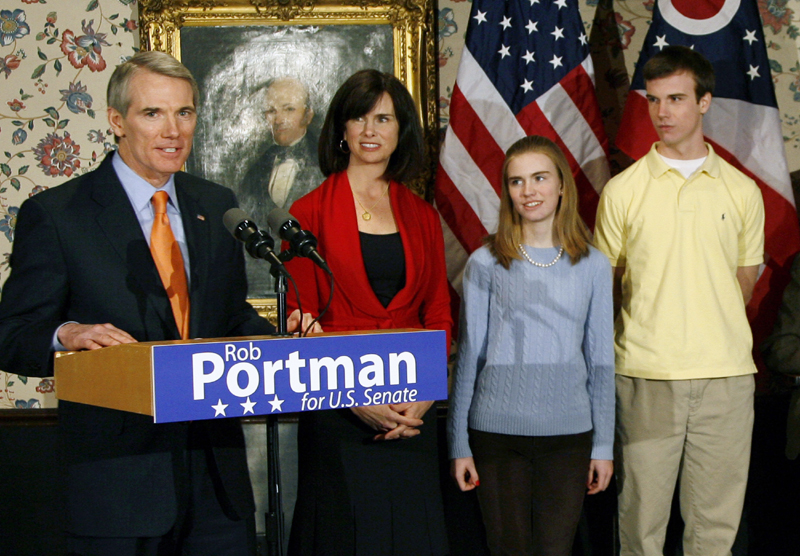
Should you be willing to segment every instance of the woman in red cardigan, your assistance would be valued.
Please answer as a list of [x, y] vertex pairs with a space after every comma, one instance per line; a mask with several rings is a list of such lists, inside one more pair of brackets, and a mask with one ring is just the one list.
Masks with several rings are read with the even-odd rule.
[[[412, 327], [445, 330], [449, 339], [452, 324], [441, 227], [435, 210], [400, 183], [414, 178], [422, 167], [423, 137], [413, 100], [403, 84], [392, 75], [364, 69], [350, 77], [333, 97], [320, 137], [319, 152], [321, 171], [328, 177], [322, 185], [293, 204], [291, 212], [303, 226], [319, 239], [318, 249], [336, 276], [333, 303], [320, 322], [326, 331], [383, 329]], [[298, 437], [299, 459], [299, 487], [290, 540], [290, 555], [444, 555], [448, 553], [439, 483], [435, 413], [431, 401], [301, 413]], [[304, 311], [317, 315], [329, 300], [330, 278], [307, 259], [296, 258], [287, 265], [298, 286]], [[298, 301], [290, 296], [289, 305], [294, 308]]]

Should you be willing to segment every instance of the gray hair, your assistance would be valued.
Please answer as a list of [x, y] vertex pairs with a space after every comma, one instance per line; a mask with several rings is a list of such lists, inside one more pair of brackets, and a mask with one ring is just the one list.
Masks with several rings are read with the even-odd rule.
[[137, 72], [144, 70], [165, 76], [184, 80], [190, 83], [192, 89], [194, 106], [198, 107], [199, 95], [199, 90], [196, 82], [190, 71], [179, 61], [167, 53], [156, 51], [143, 51], [136, 54], [127, 61], [116, 67], [110, 79], [107, 90], [107, 106], [116, 110], [125, 117], [131, 103], [129, 91], [130, 81]]
[[303, 80], [293, 76], [281, 76], [275, 77], [269, 79], [259, 87], [258, 91], [264, 94], [274, 85], [284, 83], [291, 83], [298, 86], [304, 95], [305, 96], [304, 107], [307, 110], [311, 108], [311, 101], [310, 92], [308, 87]]

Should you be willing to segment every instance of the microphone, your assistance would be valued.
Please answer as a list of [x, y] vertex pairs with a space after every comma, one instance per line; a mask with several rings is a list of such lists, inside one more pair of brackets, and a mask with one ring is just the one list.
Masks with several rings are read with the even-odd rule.
[[223, 224], [232, 236], [238, 240], [243, 242], [248, 253], [254, 258], [266, 260], [273, 266], [277, 267], [282, 272], [286, 272], [283, 263], [274, 252], [274, 241], [270, 235], [263, 231], [258, 229], [257, 225], [253, 222], [245, 212], [238, 208], [231, 208], [223, 214]]
[[296, 255], [309, 258], [317, 265], [331, 275], [331, 271], [326, 262], [318, 252], [316, 248], [318, 243], [316, 238], [311, 232], [302, 229], [298, 221], [287, 211], [281, 208], [275, 208], [268, 214], [268, 224], [273, 233], [276, 233], [290, 245], [290, 250]]

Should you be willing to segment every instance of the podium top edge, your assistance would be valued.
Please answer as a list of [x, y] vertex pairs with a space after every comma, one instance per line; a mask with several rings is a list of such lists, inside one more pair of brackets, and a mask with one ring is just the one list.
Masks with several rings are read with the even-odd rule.
[[[142, 342], [103, 347], [104, 350], [139, 348], [148, 348], [156, 346], [196, 344], [204, 344], [227, 343], [245, 341], [254, 341], [284, 339], [299, 339], [300, 336], [284, 337], [264, 335], [248, 336], [213, 338], [198, 338], [186, 340], [173, 340]], [[405, 328], [401, 329], [382, 329], [326, 332], [315, 334], [310, 334], [307, 338], [323, 337], [389, 334], [430, 332], [444, 332], [440, 330], [412, 328]], [[56, 357], [66, 356], [78, 353], [85, 353], [85, 351], [63, 351], [54, 353]]]

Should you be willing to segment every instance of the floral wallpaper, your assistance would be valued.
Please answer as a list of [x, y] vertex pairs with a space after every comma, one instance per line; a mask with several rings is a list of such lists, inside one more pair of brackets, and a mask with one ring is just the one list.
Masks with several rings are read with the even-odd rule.
[[[138, 46], [138, 17], [135, 0], [4, 0], [0, 15], [0, 143], [0, 283], [6, 279], [17, 214], [23, 201], [43, 190], [57, 185], [92, 168], [112, 146], [113, 140], [105, 115], [105, 90], [110, 73], [119, 62], [132, 55]], [[0, 372], [0, 409], [51, 407], [55, 405], [53, 378], [29, 378]]]
[[[105, 87], [114, 66], [134, 53], [139, 45], [136, 0], [4, 0], [0, 10], [0, 188], [0, 285], [7, 276], [16, 216], [23, 200], [91, 169], [113, 145], [113, 139], [105, 117]], [[654, 0], [578, 0], [592, 49], [598, 93], [610, 139], [615, 138], [631, 75], [652, 14]], [[783, 132], [790, 170], [800, 172], [800, 0], [758, 0], [783, 126]], [[471, 7], [471, 0], [438, 0], [438, 56], [440, 95], [440, 121], [442, 134], [449, 121], [449, 104]], [[55, 406], [54, 380], [21, 377], [0, 371], [0, 409]], [[612, 152], [612, 167], [621, 170], [628, 162], [620, 153]]]

